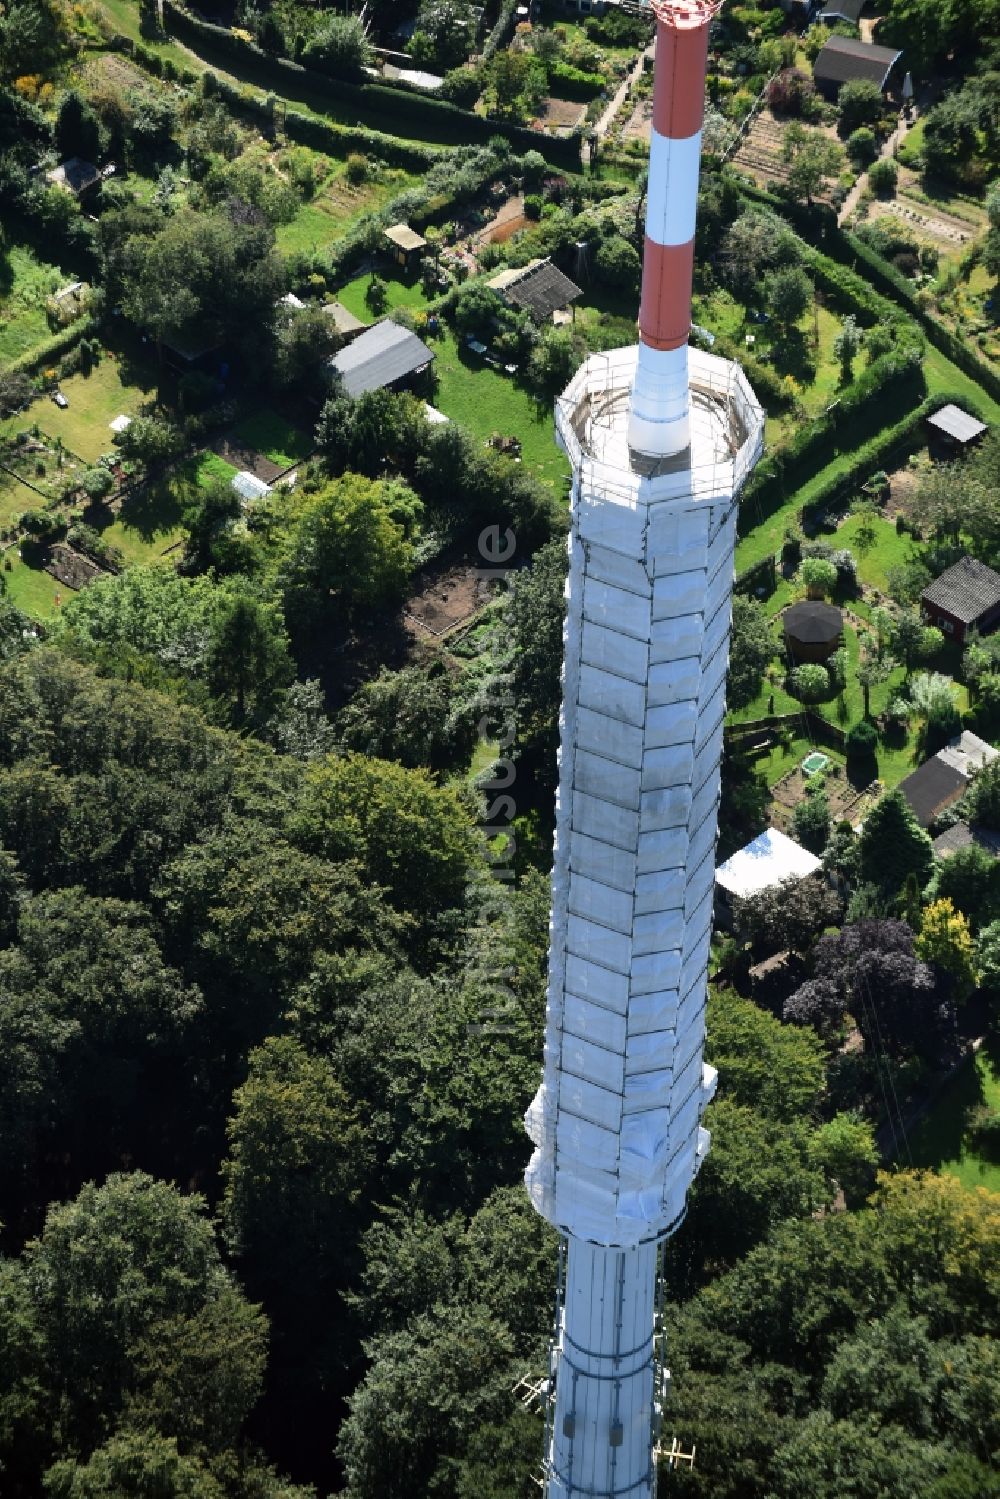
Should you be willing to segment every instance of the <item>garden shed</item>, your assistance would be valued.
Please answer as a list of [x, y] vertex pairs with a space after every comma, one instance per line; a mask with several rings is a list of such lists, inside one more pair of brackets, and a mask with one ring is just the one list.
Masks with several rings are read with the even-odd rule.
[[826, 42], [813, 64], [813, 75], [817, 88], [827, 99], [835, 101], [843, 84], [855, 81], [873, 82], [883, 93], [887, 90], [891, 76], [902, 54], [900, 50], [878, 46], [848, 37], [834, 35]]
[[716, 910], [720, 925], [731, 926], [736, 902], [790, 880], [800, 880], [818, 872], [822, 866], [818, 858], [779, 830], [770, 827], [716, 869]]
[[840, 645], [843, 631], [843, 616], [841, 610], [835, 606], [820, 600], [804, 600], [789, 607], [782, 616], [785, 645], [790, 657], [797, 662], [825, 662]]
[[395, 263], [406, 270], [414, 269], [419, 263], [427, 244], [426, 239], [404, 222], [388, 227], [383, 234], [389, 245], [389, 252]]
[[980, 441], [987, 431], [987, 425], [957, 405], [949, 403], [925, 419], [932, 440], [950, 455], [961, 454]]
[[548, 259], [537, 259], [520, 268], [503, 270], [487, 283], [510, 306], [516, 310], [529, 312], [538, 323], [550, 322], [555, 313], [569, 307], [583, 294], [581, 289]]
[[410, 382], [429, 368], [436, 356], [415, 334], [390, 319], [386, 319], [361, 333], [329, 361], [330, 368], [342, 377], [347, 394], [355, 398], [368, 391], [379, 389], [396, 389]]
[[921, 603], [927, 619], [958, 644], [963, 643], [969, 631], [975, 629], [981, 634], [989, 633], [1000, 624], [1000, 573], [974, 558], [965, 556], [928, 585], [921, 594]]
[[1000, 753], [985, 741], [969, 731], [964, 731], [900, 783], [899, 787], [922, 827], [926, 828], [949, 806], [961, 797], [978, 771], [986, 764], [997, 758]]
[[80, 197], [98, 185], [101, 180], [101, 173], [95, 165], [78, 157], [73, 157], [67, 159], [46, 174], [46, 179], [53, 185], [61, 188], [76, 197]]
[[867, 0], [829, 0], [818, 16], [818, 20], [831, 24], [838, 22], [845, 22], [849, 24], [857, 25]]

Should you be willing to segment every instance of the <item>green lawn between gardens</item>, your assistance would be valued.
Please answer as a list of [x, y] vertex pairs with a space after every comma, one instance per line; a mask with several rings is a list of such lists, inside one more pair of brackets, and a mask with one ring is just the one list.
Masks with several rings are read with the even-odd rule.
[[967, 1188], [984, 1187], [992, 1191], [1000, 1191], [1000, 1163], [989, 1161], [977, 1152], [969, 1138], [967, 1119], [969, 1110], [983, 1103], [994, 1109], [1000, 1109], [1000, 1051], [995, 1044], [981, 1049], [974, 1060], [966, 1063], [909, 1138], [909, 1152], [915, 1165], [928, 1166], [956, 1177]]
[[[408, 308], [412, 310], [422, 310], [429, 306], [430, 299], [426, 296], [420, 278], [410, 278], [383, 267], [377, 274], [385, 286], [387, 299], [384, 311], [390, 315], [397, 308]], [[383, 310], [374, 311], [365, 300], [374, 277], [374, 273], [366, 273], [348, 282], [337, 294], [337, 300], [358, 318], [368, 324], [383, 315]]]
[[6, 597], [20, 610], [31, 617], [43, 621], [53, 618], [58, 613], [59, 605], [57, 599], [65, 600], [72, 595], [72, 591], [59, 583], [43, 570], [30, 567], [21, 560], [16, 547], [7, 551], [4, 556], [3, 575], [6, 586]]
[[484, 364], [481, 358], [458, 345], [453, 334], [448, 330], [431, 342], [436, 356], [434, 368], [437, 382], [434, 404], [446, 415], [484, 441], [494, 432], [517, 436], [521, 441], [523, 462], [536, 476], [544, 481], [561, 497], [566, 493], [570, 472], [568, 461], [555, 443], [553, 410], [549, 404], [540, 405], [508, 376]]
[[164, 481], [125, 499], [115, 520], [102, 531], [103, 539], [122, 551], [127, 565], [147, 565], [161, 560], [186, 534], [182, 525], [182, 505], [174, 487], [169, 482]]
[[10, 435], [36, 424], [50, 438], [60, 437], [66, 449], [91, 463], [113, 448], [113, 435], [108, 424], [119, 414], [134, 415], [149, 397], [155, 394], [157, 379], [151, 367], [138, 367], [131, 360], [126, 364], [106, 352], [88, 375], [76, 374], [61, 382], [59, 387], [70, 404], [62, 410], [47, 398], [40, 398], [28, 410], [0, 422], [0, 436]]
[[383, 168], [376, 181], [353, 187], [346, 181], [344, 165], [313, 152], [312, 157], [329, 162], [330, 172], [311, 198], [301, 204], [293, 220], [276, 228], [278, 250], [287, 255], [297, 253], [316, 254], [328, 249], [335, 240], [346, 235], [365, 214], [378, 212], [393, 199], [419, 183], [420, 178], [401, 169]]
[[305, 432], [272, 408], [266, 406], [243, 418], [234, 428], [231, 435], [273, 463], [285, 469], [309, 457], [315, 446], [311, 432]]
[[[850, 548], [855, 554], [860, 579], [866, 586], [885, 592], [888, 586], [887, 570], [909, 557], [913, 543], [908, 536], [898, 534], [893, 523], [875, 519], [876, 542], [863, 556], [857, 549], [856, 537], [862, 519], [853, 515], [835, 532], [823, 537], [833, 546]], [[816, 705], [814, 710], [830, 722], [845, 730], [862, 718], [865, 698], [856, 676], [860, 653], [858, 630], [846, 622], [843, 641], [848, 654], [847, 684], [843, 694]], [[748, 707], [730, 713], [732, 723], [751, 721], [773, 713], [780, 715], [801, 713], [803, 705], [786, 691], [781, 681], [765, 681], [761, 691]], [[915, 737], [911, 732], [902, 743], [880, 742], [877, 757], [879, 779], [891, 789], [919, 763]], [[780, 610], [806, 594], [798, 580], [782, 580], [775, 591], [763, 604], [775, 623], [776, 640], [781, 641]], [[878, 716], [905, 681], [905, 669], [897, 667], [886, 682], [872, 688], [870, 696], [871, 714]], [[865, 600], [847, 600], [845, 606], [864, 619], [871, 612]], [[968, 708], [968, 690], [957, 682], [955, 686], [958, 709], [963, 712]], [[953, 675], [958, 663], [949, 655], [947, 660], [930, 664]]]

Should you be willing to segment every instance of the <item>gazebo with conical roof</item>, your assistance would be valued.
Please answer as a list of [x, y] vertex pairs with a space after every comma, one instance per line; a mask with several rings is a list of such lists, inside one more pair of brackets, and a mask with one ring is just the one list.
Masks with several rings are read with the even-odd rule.
[[824, 601], [804, 600], [789, 607], [782, 616], [785, 644], [789, 654], [795, 662], [825, 662], [840, 645], [843, 631], [843, 617], [841, 609]]

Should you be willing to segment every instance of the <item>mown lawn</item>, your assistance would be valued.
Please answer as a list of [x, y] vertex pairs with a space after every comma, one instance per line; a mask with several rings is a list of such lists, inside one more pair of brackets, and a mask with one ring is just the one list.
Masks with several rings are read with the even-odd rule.
[[5, 248], [0, 244], [0, 364], [17, 359], [51, 336], [45, 308], [46, 297], [76, 278], [57, 267], [38, 258], [30, 247], [13, 244]]
[[911, 1136], [909, 1143], [915, 1165], [929, 1166], [955, 1177], [967, 1188], [984, 1187], [992, 1191], [1000, 1191], [1000, 1163], [988, 1160], [977, 1152], [969, 1137], [967, 1118], [970, 1110], [981, 1104], [1000, 1110], [1000, 1052], [995, 1046], [982, 1048], [974, 1060], [967, 1062]]
[[312, 435], [297, 427], [272, 408], [264, 407], [243, 418], [233, 429], [232, 436], [272, 462], [286, 468], [308, 457], [314, 449], [315, 445]]
[[8, 419], [0, 425], [0, 435], [21, 431], [36, 423], [49, 438], [61, 438], [66, 449], [91, 463], [113, 448], [113, 436], [108, 424], [119, 414], [134, 415], [156, 389], [157, 379], [151, 367], [143, 369], [130, 361], [127, 366], [127, 384], [123, 382], [122, 371], [124, 367], [119, 360], [106, 353], [88, 375], [76, 374], [59, 384], [70, 405], [63, 411], [47, 398], [36, 401], [28, 410]]
[[[410, 279], [383, 268], [378, 274], [385, 286], [387, 297], [384, 313], [390, 314], [395, 308], [425, 309], [431, 300], [426, 296], [420, 278]], [[337, 293], [337, 300], [358, 318], [369, 323], [384, 314], [382, 310], [376, 311], [365, 300], [374, 277], [372, 273], [356, 277]]]
[[459, 345], [450, 330], [433, 340], [437, 386], [433, 402], [443, 413], [484, 441], [495, 432], [517, 436], [522, 444], [522, 458], [527, 467], [561, 496], [565, 493], [570, 471], [566, 458], [555, 445], [553, 412], [550, 404], [539, 405], [509, 377], [489, 367], [478, 357]]
[[121, 550], [128, 565], [145, 564], [160, 560], [168, 550], [185, 536], [182, 520], [182, 505], [175, 489], [166, 481], [135, 495], [127, 497], [113, 523], [102, 531], [104, 539]]
[[206, 450], [185, 466], [186, 476], [194, 481], [202, 489], [217, 480], [232, 480], [240, 470], [219, 455]]
[[877, 518], [872, 521], [877, 537], [871, 548], [862, 553], [857, 544], [857, 535], [863, 523], [861, 516], [853, 515], [847, 519], [830, 539], [832, 545], [850, 549], [855, 557], [859, 579], [866, 586], [886, 593], [889, 585], [888, 574], [890, 569], [901, 566], [917, 553], [911, 535], [898, 533], [894, 523]]
[[[64, 601], [74, 593], [40, 568], [30, 567], [19, 557], [16, 547], [5, 552], [3, 565], [7, 596], [10, 602], [29, 616], [43, 621], [55, 617], [59, 609], [58, 599]], [[8, 561], [12, 566], [7, 570]]]
[[0, 530], [11, 526], [15, 517], [39, 503], [41, 499], [16, 479], [0, 471]]
[[329, 174], [310, 199], [301, 204], [294, 218], [288, 223], [279, 225], [276, 232], [278, 248], [285, 254], [299, 253], [314, 254], [328, 248], [333, 241], [343, 236], [367, 213], [375, 212], [419, 182], [419, 178], [400, 169], [383, 169], [377, 180], [354, 187], [346, 180], [345, 166], [313, 153], [318, 159], [329, 161]]

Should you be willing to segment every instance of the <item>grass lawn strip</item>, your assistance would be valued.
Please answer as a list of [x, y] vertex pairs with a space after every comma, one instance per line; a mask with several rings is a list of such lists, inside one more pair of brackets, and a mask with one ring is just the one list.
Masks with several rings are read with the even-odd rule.
[[232, 436], [284, 470], [308, 457], [315, 447], [312, 436], [292, 424], [272, 408], [265, 407], [242, 419], [233, 429]]
[[554, 441], [554, 419], [552, 407], [547, 403], [542, 407], [509, 377], [492, 369], [468, 351], [460, 348], [449, 330], [431, 342], [436, 355], [434, 367], [438, 383], [433, 402], [446, 415], [484, 441], [495, 432], [519, 437], [522, 445], [522, 459], [531, 472], [544, 481], [560, 496], [565, 495], [570, 475], [569, 463]]
[[69, 403], [67, 409], [61, 409], [44, 397], [23, 412], [0, 423], [0, 436], [13, 434], [37, 424], [49, 438], [61, 438], [65, 448], [90, 463], [96, 462], [100, 455], [113, 449], [113, 436], [108, 424], [119, 414], [134, 415], [156, 389], [156, 378], [152, 370], [136, 372], [132, 363], [128, 365], [130, 384], [123, 384], [120, 362], [106, 353], [89, 375], [76, 374], [59, 384]]
[[978, 1154], [970, 1140], [966, 1122], [968, 1111], [982, 1102], [994, 1109], [1000, 1109], [1000, 1059], [995, 1048], [984, 1047], [965, 1064], [910, 1137], [909, 1144], [914, 1163], [930, 1167], [955, 1177], [967, 1188], [984, 1187], [991, 1191], [1000, 1191], [1000, 1163], [993, 1162]]
[[4, 249], [0, 248], [0, 364], [17, 359], [52, 336], [45, 305], [47, 297], [75, 279], [59, 268], [38, 259], [29, 247], [13, 244]]
[[[59, 610], [58, 598], [64, 601], [72, 595], [73, 591], [57, 581], [44, 570], [28, 566], [19, 556], [16, 547], [5, 552], [3, 577], [6, 585], [6, 596], [12, 604], [31, 617], [44, 621], [55, 617]], [[11, 563], [11, 570], [7, 571], [7, 562]]]

